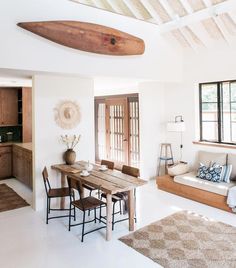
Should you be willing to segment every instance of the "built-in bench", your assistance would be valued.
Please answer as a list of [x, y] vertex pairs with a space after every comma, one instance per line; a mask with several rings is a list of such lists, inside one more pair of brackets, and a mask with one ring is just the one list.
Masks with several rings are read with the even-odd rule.
[[215, 162], [221, 165], [232, 164], [233, 168], [231, 178], [231, 182], [229, 183], [220, 182], [220, 183], [203, 180], [196, 177], [197, 173], [196, 168], [191, 172], [173, 177], [166, 175], [157, 177], [156, 184], [157, 182], [158, 189], [162, 190], [196, 201], [230, 212], [232, 211], [227, 204], [227, 198], [228, 192], [231, 187], [236, 186], [236, 181], [234, 181], [236, 174], [236, 155], [233, 154], [217, 153], [206, 152], [200, 151], [198, 155], [197, 163], [195, 166], [199, 165], [199, 161], [200, 162], [206, 165]]

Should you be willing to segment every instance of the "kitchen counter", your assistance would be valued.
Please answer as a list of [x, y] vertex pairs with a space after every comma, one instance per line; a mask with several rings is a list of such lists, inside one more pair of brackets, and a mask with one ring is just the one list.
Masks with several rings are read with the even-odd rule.
[[14, 143], [13, 145], [21, 148], [32, 152], [32, 143]]
[[15, 146], [19, 147], [28, 151], [32, 151], [32, 143], [28, 143], [12, 142], [2, 142], [1, 144], [0, 142], [0, 147], [11, 146]]

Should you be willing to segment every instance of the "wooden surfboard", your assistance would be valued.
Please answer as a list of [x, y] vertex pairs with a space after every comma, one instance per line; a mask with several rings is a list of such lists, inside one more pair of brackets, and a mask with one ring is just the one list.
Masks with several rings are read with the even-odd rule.
[[44, 21], [42, 22], [22, 22], [17, 24], [18, 26], [38, 35], [52, 41], [65, 46], [84, 51], [102, 54], [113, 55], [139, 55], [144, 53], [145, 47], [144, 41], [141, 39], [124, 32], [119, 31], [119, 30], [100, 25], [90, 23], [75, 21]]

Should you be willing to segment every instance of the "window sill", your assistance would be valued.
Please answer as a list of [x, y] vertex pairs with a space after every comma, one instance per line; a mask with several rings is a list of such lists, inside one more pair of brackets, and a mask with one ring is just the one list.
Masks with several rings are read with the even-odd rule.
[[197, 141], [193, 141], [193, 144], [207, 146], [217, 147], [224, 148], [232, 149], [236, 149], [236, 145], [225, 144], [213, 143], [209, 142]]

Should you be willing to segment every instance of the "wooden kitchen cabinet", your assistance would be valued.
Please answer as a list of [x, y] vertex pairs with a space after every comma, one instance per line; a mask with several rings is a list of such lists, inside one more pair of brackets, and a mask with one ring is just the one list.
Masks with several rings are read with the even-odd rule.
[[27, 87], [23, 87], [22, 90], [22, 142], [24, 143], [31, 142], [32, 140], [32, 88]]
[[33, 185], [32, 184], [32, 152], [24, 149], [18, 146], [13, 146], [13, 176], [26, 185], [30, 188], [32, 189]]
[[18, 125], [18, 89], [16, 88], [1, 88], [0, 91], [0, 126], [14, 126]]
[[8, 178], [12, 176], [12, 147], [10, 146], [2, 146], [4, 147], [0, 147], [0, 179], [3, 179]]

